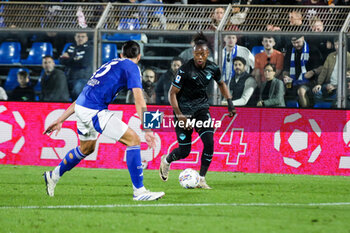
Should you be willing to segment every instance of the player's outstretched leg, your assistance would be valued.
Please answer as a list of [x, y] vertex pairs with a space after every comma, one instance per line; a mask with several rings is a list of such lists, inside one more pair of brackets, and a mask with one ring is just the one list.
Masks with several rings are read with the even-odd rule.
[[56, 168], [52, 171], [46, 171], [43, 175], [45, 180], [46, 186], [47, 194], [52, 197], [54, 196], [54, 189], [60, 178], [65, 172], [70, 170], [78, 164], [82, 159], [86, 157], [80, 150], [80, 146], [75, 148], [69, 151], [65, 157]]
[[197, 188], [208, 189], [212, 189], [206, 182], [206, 181], [205, 177], [211, 163], [213, 155], [214, 147], [213, 132], [211, 131], [205, 131], [205, 132], [201, 134], [201, 139], [203, 143], [203, 147], [204, 146], [201, 158], [201, 166], [199, 174], [200, 174], [200, 180], [198, 185]]

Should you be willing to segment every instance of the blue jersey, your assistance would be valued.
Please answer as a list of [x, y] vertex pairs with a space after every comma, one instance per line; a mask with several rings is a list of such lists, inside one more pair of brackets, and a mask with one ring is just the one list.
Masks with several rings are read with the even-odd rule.
[[106, 109], [116, 96], [118, 92], [125, 88], [129, 89], [136, 88], [142, 88], [142, 80], [140, 71], [138, 67], [135, 63], [128, 59], [114, 59], [109, 62], [101, 66], [92, 76], [89, 80], [81, 93], [77, 99], [76, 104], [92, 109], [103, 110], [101, 109]]

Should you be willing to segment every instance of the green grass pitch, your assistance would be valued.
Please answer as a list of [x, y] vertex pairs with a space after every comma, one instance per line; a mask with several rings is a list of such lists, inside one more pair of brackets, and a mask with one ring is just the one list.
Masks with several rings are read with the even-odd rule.
[[127, 170], [76, 168], [65, 174], [56, 187], [55, 197], [51, 198], [46, 195], [42, 173], [53, 168], [43, 167], [0, 165], [0, 232], [131, 232], [135, 233], [144, 232], [148, 233], [216, 232], [279, 233], [284, 232], [299, 233], [328, 232], [335, 233], [350, 232], [350, 177], [313, 176], [233, 173], [225, 172], [208, 172], [207, 181], [214, 190], [184, 189], [178, 183], [179, 170], [171, 170], [168, 182], [162, 182], [156, 170], [144, 170], [145, 186], [154, 191], [163, 191], [167, 194], [161, 200], [150, 202], [136, 202], [132, 200], [132, 186]]

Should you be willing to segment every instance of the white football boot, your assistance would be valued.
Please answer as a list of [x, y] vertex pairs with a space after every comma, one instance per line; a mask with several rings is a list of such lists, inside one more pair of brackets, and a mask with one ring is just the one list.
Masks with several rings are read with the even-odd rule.
[[59, 180], [56, 180], [52, 178], [53, 174], [53, 172], [51, 171], [47, 171], [43, 174], [45, 181], [46, 185], [46, 189], [47, 193], [50, 197], [53, 197], [54, 195], [54, 190], [56, 185], [58, 181]]
[[152, 192], [148, 190], [144, 189], [143, 190], [135, 191], [133, 196], [133, 200], [138, 201], [150, 201], [157, 200], [163, 197], [166, 194], [163, 192]]
[[205, 177], [200, 177], [199, 183], [196, 188], [208, 189], [212, 189], [206, 182]]
[[167, 156], [166, 154], [161, 157], [161, 161], [159, 169], [159, 173], [160, 177], [163, 181], [167, 181], [168, 180], [168, 176], [170, 168], [170, 164], [169, 164], [165, 161]]

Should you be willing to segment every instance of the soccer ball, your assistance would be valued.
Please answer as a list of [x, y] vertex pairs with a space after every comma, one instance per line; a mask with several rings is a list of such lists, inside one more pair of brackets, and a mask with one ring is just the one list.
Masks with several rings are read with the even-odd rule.
[[193, 169], [189, 168], [187, 168], [180, 173], [179, 178], [179, 182], [182, 187], [187, 189], [191, 189], [196, 187], [199, 183], [199, 179], [200, 179], [198, 172]]

